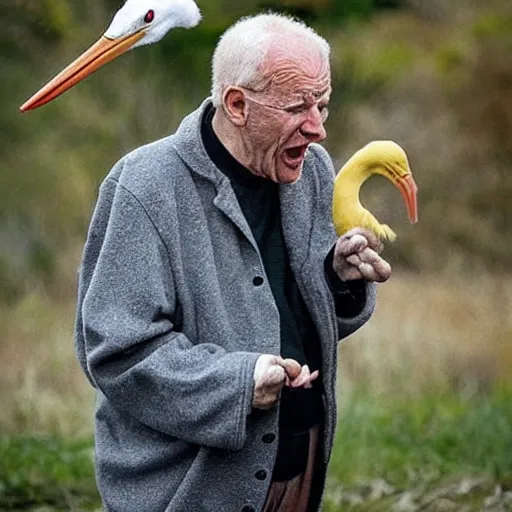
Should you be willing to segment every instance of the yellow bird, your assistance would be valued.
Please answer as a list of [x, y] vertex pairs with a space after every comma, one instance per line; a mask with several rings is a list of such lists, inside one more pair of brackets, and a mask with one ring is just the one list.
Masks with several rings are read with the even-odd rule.
[[338, 236], [353, 228], [358, 227], [366, 228], [374, 232], [380, 239], [392, 241], [396, 240], [396, 235], [388, 225], [382, 224], [366, 209], [360, 203], [359, 194], [360, 188], [365, 181], [373, 175], [377, 174], [385, 177], [395, 184], [403, 196], [411, 223], [416, 223], [418, 219], [417, 206], [417, 186], [412, 176], [407, 157], [403, 149], [397, 144], [391, 141], [372, 141], [354, 154], [346, 163], [337, 174], [334, 185], [332, 213], [334, 225]]

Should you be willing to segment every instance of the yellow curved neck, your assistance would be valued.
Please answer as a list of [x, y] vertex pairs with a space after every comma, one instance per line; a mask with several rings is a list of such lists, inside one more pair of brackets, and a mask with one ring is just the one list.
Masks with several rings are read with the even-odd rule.
[[337, 234], [340, 235], [353, 228], [357, 227], [361, 227], [369, 229], [376, 233], [379, 238], [393, 240], [397, 237], [392, 230], [386, 225], [381, 225], [378, 221], [367, 209], [362, 206], [359, 196], [361, 186], [371, 175], [375, 174], [376, 168], [371, 170], [355, 161], [349, 161], [340, 171], [335, 179], [333, 195], [333, 221]]
[[353, 165], [345, 165], [340, 171], [335, 179], [333, 197], [333, 219], [337, 233], [344, 232], [357, 225], [357, 221], [367, 217], [370, 213], [361, 205], [359, 195], [362, 184], [368, 179], [369, 175], [361, 166]]

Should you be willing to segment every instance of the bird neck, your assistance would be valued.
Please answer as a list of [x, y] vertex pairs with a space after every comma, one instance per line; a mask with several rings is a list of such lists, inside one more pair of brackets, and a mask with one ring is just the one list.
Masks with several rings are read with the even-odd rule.
[[372, 174], [379, 173], [378, 169], [372, 167], [371, 169], [366, 165], [355, 160], [351, 159], [341, 170], [338, 174], [335, 181], [333, 195], [333, 220], [336, 231], [339, 235], [355, 227], [362, 227], [370, 230], [376, 233], [378, 237], [393, 239], [395, 235], [388, 226], [380, 224], [376, 218], [365, 208], [361, 205], [359, 197], [359, 192], [362, 185]]
[[355, 227], [360, 227], [368, 229], [374, 232], [380, 239], [394, 241], [397, 235], [385, 224], [380, 224], [378, 220], [365, 208], [361, 205], [359, 197], [359, 192], [362, 185], [368, 178], [374, 174], [384, 174], [381, 167], [370, 167], [351, 159], [341, 170], [338, 174], [334, 183], [333, 200], [333, 221], [337, 234], [340, 235]]
[[334, 190], [335, 203], [343, 204], [343, 211], [350, 211], [359, 214], [367, 210], [361, 205], [359, 195], [361, 186], [371, 175], [367, 168], [360, 164], [355, 163], [351, 165], [345, 165], [338, 174], [335, 181]]

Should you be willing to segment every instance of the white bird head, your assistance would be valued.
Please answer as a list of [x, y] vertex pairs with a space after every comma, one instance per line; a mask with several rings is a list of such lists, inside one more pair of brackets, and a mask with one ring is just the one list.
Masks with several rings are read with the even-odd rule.
[[123, 6], [115, 15], [110, 25], [99, 40], [56, 76], [19, 108], [23, 112], [36, 108], [49, 102], [91, 74], [105, 64], [131, 49], [140, 46], [157, 42], [163, 38], [171, 29], [179, 27], [188, 28], [194, 27], [200, 22], [201, 16], [199, 9], [194, 0], [127, 0]]
[[201, 18], [200, 12], [194, 0], [127, 0], [123, 6], [115, 15], [104, 35], [107, 39], [116, 40], [142, 32], [143, 36], [130, 48], [158, 42], [172, 29], [177, 27], [188, 28], [196, 26]]

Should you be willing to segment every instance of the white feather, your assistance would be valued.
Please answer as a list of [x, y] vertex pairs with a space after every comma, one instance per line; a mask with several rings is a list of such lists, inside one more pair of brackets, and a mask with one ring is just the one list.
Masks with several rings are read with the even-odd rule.
[[[115, 15], [104, 36], [110, 39], [119, 39], [143, 30], [144, 36], [133, 47], [154, 43], [162, 39], [171, 29], [179, 27], [188, 28], [194, 27], [199, 23], [201, 16], [198, 6], [193, 0], [127, 0], [123, 6]], [[151, 9], [154, 13], [154, 20], [150, 23], [145, 23], [145, 17]]]

